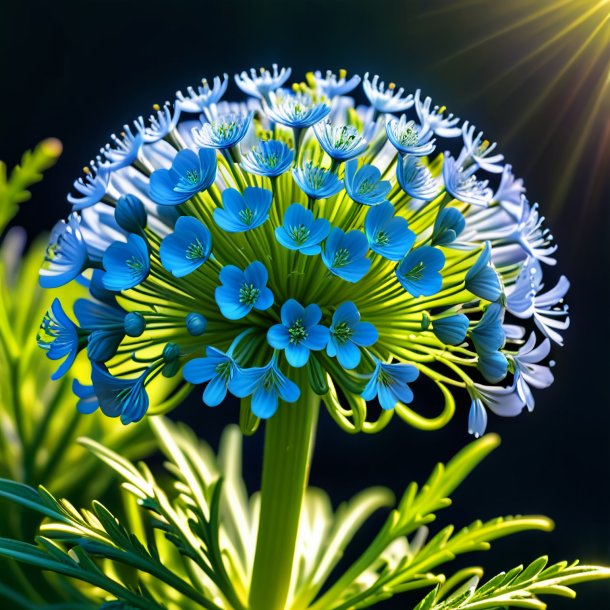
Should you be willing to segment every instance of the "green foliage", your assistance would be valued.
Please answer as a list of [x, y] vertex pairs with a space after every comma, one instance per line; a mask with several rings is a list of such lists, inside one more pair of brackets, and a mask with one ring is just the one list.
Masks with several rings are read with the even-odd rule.
[[[151, 418], [156, 437], [168, 460], [166, 467], [173, 485], [162, 485], [143, 462], [137, 466], [108, 448], [86, 438], [80, 442], [122, 477], [126, 509], [118, 516], [98, 502], [80, 511], [66, 500], [58, 500], [43, 487], [36, 489], [13, 481], [0, 480], [0, 495], [45, 516], [36, 544], [0, 539], [0, 554], [88, 583], [81, 591], [89, 600], [69, 607], [85, 610], [92, 601], [106, 609], [247, 609], [259, 513], [259, 494], [249, 497], [241, 476], [241, 435], [236, 427], [227, 428], [217, 457], [186, 428], [160, 418]], [[327, 495], [316, 489], [307, 490], [299, 527], [294, 575], [287, 607], [292, 609], [343, 610], [368, 607], [407, 590], [431, 588], [415, 610], [446, 610], [521, 607], [539, 610], [545, 607], [538, 595], [574, 595], [569, 586], [578, 582], [610, 577], [610, 569], [561, 563], [546, 568], [546, 558], [499, 575], [477, 589], [482, 570], [468, 567], [447, 578], [443, 566], [459, 555], [489, 549], [492, 541], [527, 529], [550, 530], [553, 524], [543, 516], [515, 516], [475, 522], [457, 531], [450, 525], [429, 537], [428, 527], [438, 511], [450, 505], [449, 495], [473, 469], [498, 443], [497, 437], [489, 435], [470, 444], [445, 466], [438, 464], [423, 487], [411, 483], [366, 552], [332, 584], [328, 582], [356, 531], [375, 510], [393, 505], [392, 493], [384, 489], [370, 489], [340, 507], [333, 516]]]
[[586, 566], [573, 563], [561, 562], [547, 567], [548, 557], [540, 557], [526, 567], [518, 566], [507, 572], [502, 572], [478, 588], [479, 577], [475, 575], [443, 602], [442, 589], [438, 585], [416, 606], [415, 610], [478, 610], [514, 607], [544, 610], [547, 606], [536, 596], [541, 595], [553, 595], [574, 598], [577, 594], [568, 586], [581, 582], [606, 578], [610, 577], [610, 569], [594, 566]]
[[13, 168], [8, 176], [6, 164], [0, 161], [0, 233], [16, 213], [20, 204], [30, 199], [31, 195], [27, 188], [43, 179], [43, 172], [54, 165], [62, 152], [62, 143], [53, 137], [40, 142], [32, 151], [25, 151], [20, 164]]

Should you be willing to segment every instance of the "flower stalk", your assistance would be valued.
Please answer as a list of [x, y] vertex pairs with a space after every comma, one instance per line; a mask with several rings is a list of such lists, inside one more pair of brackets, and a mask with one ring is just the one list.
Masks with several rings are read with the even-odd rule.
[[281, 405], [276, 414], [266, 422], [264, 456], [261, 490], [261, 510], [249, 601], [249, 610], [284, 610], [289, 595], [297, 535], [303, 499], [308, 480], [319, 410], [320, 398], [312, 391], [305, 377], [299, 385], [303, 390], [297, 403]]

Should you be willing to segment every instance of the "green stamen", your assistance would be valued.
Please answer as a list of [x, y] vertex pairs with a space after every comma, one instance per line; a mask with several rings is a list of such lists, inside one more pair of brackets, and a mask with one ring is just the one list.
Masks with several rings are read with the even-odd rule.
[[331, 330], [331, 332], [336, 341], [340, 344], [344, 344], [348, 342], [353, 334], [353, 328], [350, 327], [347, 322], [341, 322], [335, 326]]
[[296, 345], [300, 344], [303, 340], [307, 338], [307, 332], [306, 328], [302, 325], [302, 320], [299, 318], [292, 324], [288, 330], [290, 337], [290, 343]]
[[247, 305], [253, 305], [258, 299], [260, 293], [260, 289], [255, 287], [253, 284], [243, 284], [240, 289], [239, 294], [239, 299], [240, 303]]
[[203, 258], [205, 258], [205, 250], [203, 245], [197, 237], [195, 241], [190, 244], [189, 245], [186, 251], [186, 258], [189, 260], [193, 260]]
[[304, 244], [308, 238], [310, 234], [310, 229], [302, 225], [290, 227], [289, 232], [288, 230], [290, 236], [295, 242], [299, 246]]
[[350, 254], [349, 250], [344, 248], [340, 248], [335, 254], [332, 265], [332, 267], [336, 268], [340, 268], [346, 266], [349, 262]]

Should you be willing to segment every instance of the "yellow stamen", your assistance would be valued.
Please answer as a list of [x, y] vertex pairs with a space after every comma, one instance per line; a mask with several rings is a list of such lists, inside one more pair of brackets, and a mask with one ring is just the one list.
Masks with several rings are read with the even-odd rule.
[[444, 105], [440, 107], [437, 112], [439, 114], [443, 114], [445, 112], [446, 108], [446, 106]]
[[396, 88], [396, 84], [394, 82], [390, 82], [388, 85], [388, 89], [390, 90], [394, 90]]
[[347, 73], [347, 71], [343, 68], [339, 70], [339, 79], [342, 79], [346, 77]]
[[91, 173], [91, 171], [89, 167], [85, 166], [84, 168], [83, 166], [83, 173], [87, 175]]
[[153, 103], [152, 109], [156, 111], [160, 111], [161, 108], [159, 104], [155, 103], [154, 105]]

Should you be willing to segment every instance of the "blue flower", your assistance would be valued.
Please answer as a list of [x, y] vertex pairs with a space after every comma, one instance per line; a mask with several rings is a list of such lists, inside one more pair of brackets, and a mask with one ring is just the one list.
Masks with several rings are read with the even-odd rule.
[[357, 367], [361, 359], [361, 353], [358, 346], [371, 346], [378, 340], [378, 333], [374, 325], [368, 322], [361, 322], [359, 311], [353, 302], [343, 302], [334, 313], [330, 329], [330, 336], [326, 351], [329, 357], [336, 357], [343, 368], [350, 369]]
[[161, 262], [164, 268], [169, 271], [176, 277], [183, 277], [194, 271], [209, 259], [212, 246], [212, 237], [210, 232], [204, 224], [194, 217], [186, 216], [180, 216], [175, 225], [174, 232], [168, 235], [162, 240], [159, 251]]
[[465, 339], [469, 324], [469, 320], [467, 316], [463, 314], [456, 314], [445, 317], [434, 319], [432, 329], [437, 338], [444, 343], [448, 345], [460, 345]]
[[397, 159], [396, 177], [400, 186], [410, 197], [424, 201], [430, 201], [436, 198], [439, 193], [439, 188], [429, 169], [417, 161], [416, 158], [410, 156]]
[[319, 122], [314, 127], [314, 131], [320, 145], [325, 152], [335, 161], [345, 161], [359, 156], [366, 150], [368, 143], [353, 125], [343, 125], [335, 126], [329, 121]]
[[442, 170], [443, 179], [445, 184], [446, 191], [453, 197], [458, 200], [469, 204], [483, 207], [487, 207], [493, 198], [493, 190], [489, 188], [487, 180], [481, 181], [477, 181], [475, 174], [477, 167], [475, 163], [466, 169], [461, 166], [455, 159], [453, 159], [449, 152], [445, 152]]
[[57, 222], [51, 233], [43, 265], [40, 271], [39, 283], [44, 288], [56, 288], [66, 284], [76, 278], [89, 264], [87, 246], [80, 229], [80, 218], [78, 214], [73, 213], [69, 216], [67, 224], [64, 220]]
[[68, 194], [67, 199], [72, 206], [72, 211], [79, 211], [83, 209], [94, 205], [102, 200], [107, 190], [111, 173], [103, 168], [96, 172], [95, 169], [91, 171], [86, 167], [86, 174], [84, 179], [80, 178], [73, 183], [73, 187], [81, 196], [79, 197]]
[[323, 102], [317, 102], [307, 93], [294, 93], [282, 92], [282, 94], [275, 96], [272, 100], [271, 104], [264, 107], [266, 114], [275, 122], [294, 129], [301, 129], [310, 127], [324, 118], [330, 113], [331, 107]]
[[331, 225], [329, 221], [325, 219], [314, 219], [313, 213], [297, 203], [293, 203], [286, 211], [284, 216], [283, 225], [275, 230], [275, 234], [279, 243], [291, 250], [297, 250], [301, 253], [307, 255], [312, 255], [319, 254], [321, 250], [319, 243], [329, 235]]
[[179, 104], [172, 105], [167, 101], [161, 109], [156, 103], [153, 107], [157, 115], [151, 114], [147, 124], [141, 115], [134, 123], [139, 132], [141, 133], [144, 143], [148, 144], [155, 143], [167, 137], [170, 132], [176, 127], [182, 110]]
[[492, 303], [487, 309], [479, 322], [471, 331], [471, 339], [479, 357], [477, 365], [483, 376], [491, 383], [497, 383], [506, 376], [508, 365], [507, 359], [499, 350], [503, 347], [506, 336], [502, 325], [503, 321], [503, 308], [497, 303]]
[[135, 234], [129, 234], [126, 242], [115, 242], [108, 247], [103, 257], [103, 265], [106, 272], [102, 279], [104, 288], [117, 292], [138, 286], [148, 275], [150, 270], [148, 246], [143, 238]]
[[103, 154], [107, 161], [100, 164], [102, 168], [112, 172], [131, 165], [137, 158], [143, 143], [143, 134], [137, 129], [136, 134], [132, 133], [131, 128], [127, 125], [123, 125], [124, 130], [120, 137], [115, 134], [111, 134], [112, 144], [107, 144], [99, 151]]
[[431, 242], [432, 245], [447, 246], [454, 242], [464, 229], [466, 223], [464, 218], [457, 208], [446, 207], [440, 211], [435, 221]]
[[202, 84], [198, 86], [196, 91], [191, 87], [187, 88], [188, 97], [183, 95], [181, 91], [176, 92], [176, 104], [180, 110], [190, 113], [199, 113], [210, 106], [218, 103], [226, 91], [228, 84], [228, 74], [223, 74], [222, 82], [219, 76], [214, 76], [211, 88], [209, 83], [206, 79], [202, 79]]
[[418, 118], [422, 125], [426, 125], [429, 128], [437, 135], [444, 138], [453, 138], [462, 134], [460, 126], [459, 128], [460, 119], [451, 113], [444, 117], [445, 106], [439, 107], [438, 105], [432, 106], [432, 101], [430, 97], [426, 97], [422, 103], [421, 98], [421, 91], [418, 89], [415, 94], [415, 107]]
[[371, 260], [365, 257], [368, 251], [368, 242], [366, 237], [361, 231], [353, 230], [346, 233], [338, 228], [333, 228], [326, 241], [322, 255], [323, 261], [331, 273], [351, 283], [355, 283], [364, 277], [371, 267]]
[[221, 116], [209, 123], [205, 123], [199, 128], [193, 128], [192, 131], [193, 140], [197, 146], [222, 150], [231, 148], [239, 143], [246, 135], [250, 127], [253, 117], [253, 111], [244, 116], [236, 114], [226, 114]]
[[262, 68], [257, 72], [254, 68], [250, 69], [250, 74], [244, 71], [234, 76], [235, 82], [242, 91], [248, 95], [259, 98], [268, 98], [269, 94], [282, 86], [287, 81], [291, 74], [291, 68], [281, 68], [278, 72], [278, 64], [272, 64], [273, 71]]
[[486, 242], [485, 246], [479, 257], [473, 266], [468, 271], [465, 278], [465, 288], [475, 295], [483, 299], [490, 301], [496, 301], [502, 296], [502, 288], [500, 280], [496, 271], [490, 264], [491, 258], [491, 246], [489, 242]]
[[269, 308], [273, 303], [274, 297], [270, 289], [266, 287], [268, 276], [267, 270], [262, 263], [255, 261], [243, 271], [232, 265], [227, 265], [220, 270], [219, 278], [222, 285], [216, 288], [215, 293], [216, 301], [223, 316], [231, 320], [236, 320], [247, 316], [253, 308], [261, 311]]
[[386, 132], [389, 140], [392, 144], [401, 154], [420, 157], [430, 155], [435, 149], [435, 139], [433, 138], [434, 132], [425, 126], [416, 124], [414, 120], [407, 121], [406, 116], [402, 115], [399, 121], [390, 117], [386, 123]]
[[85, 415], [95, 412], [99, 406], [99, 402], [95, 393], [93, 386], [80, 383], [77, 379], [73, 379], [72, 387], [72, 391], [78, 399], [76, 406], [78, 412]]
[[504, 168], [503, 161], [505, 156], [501, 154], [489, 155], [496, 149], [497, 143], [490, 143], [483, 140], [483, 132], [479, 132], [476, 137], [474, 136], [476, 129], [475, 125], [471, 125], [466, 120], [462, 126], [462, 133], [464, 144], [464, 151], [479, 168], [490, 173], [502, 173]]
[[276, 177], [287, 171], [290, 167], [294, 158], [294, 152], [283, 142], [276, 140], [269, 140], [261, 142], [251, 149], [250, 152], [243, 156], [240, 166], [246, 171], [253, 174], [270, 177]]
[[185, 321], [185, 325], [188, 333], [192, 336], [199, 336], [203, 334], [206, 328], [207, 324], [205, 317], [201, 314], [194, 312], [192, 312], [186, 315]]
[[407, 220], [403, 218], [394, 216], [395, 211], [393, 206], [388, 200], [369, 209], [365, 219], [364, 228], [371, 250], [391, 261], [400, 261], [414, 244], [416, 236], [414, 232], [409, 229]]
[[88, 358], [92, 361], [106, 361], [113, 357], [125, 335], [125, 311], [116, 305], [110, 305], [85, 299], [77, 299], [74, 305], [74, 313], [82, 329], [89, 333], [87, 347]]
[[376, 166], [365, 164], [358, 170], [358, 161], [355, 159], [346, 163], [344, 179], [345, 183], [345, 189], [352, 200], [363, 205], [371, 206], [380, 204], [385, 200], [392, 187], [390, 182], [385, 180], [381, 180], [381, 172]]
[[264, 223], [268, 218], [272, 200], [272, 192], [267, 189], [256, 187], [246, 187], [242, 196], [237, 189], [231, 188], [223, 190], [222, 195], [223, 208], [216, 208], [213, 214], [214, 220], [220, 228], [230, 233], [247, 231], [258, 227]]
[[72, 365], [80, 349], [84, 343], [78, 328], [63, 310], [60, 301], [56, 298], [52, 303], [51, 307], [45, 314], [37, 338], [38, 345], [47, 352], [47, 357], [52, 360], [66, 359], [52, 375], [51, 379], [56, 380], [62, 377]]
[[313, 199], [320, 199], [332, 197], [342, 190], [343, 184], [334, 173], [329, 170], [314, 166], [311, 162], [307, 162], [303, 167], [297, 167], [292, 170], [294, 180], [302, 191], [309, 197]]
[[318, 351], [325, 348], [329, 339], [329, 329], [319, 324], [323, 313], [315, 303], [304, 307], [294, 299], [290, 299], [281, 306], [281, 317], [282, 323], [271, 326], [267, 333], [267, 341], [274, 349], [285, 350], [286, 359], [292, 367], [301, 367], [305, 365], [309, 358], [310, 351]]
[[177, 205], [183, 203], [198, 193], [208, 188], [214, 183], [216, 176], [216, 153], [212, 150], [201, 147], [196, 155], [191, 149], [182, 150], [176, 154], [170, 169], [159, 169], [153, 172], [150, 178], [150, 196], [156, 202], [162, 205]]
[[443, 268], [445, 261], [445, 256], [439, 249], [429, 246], [422, 246], [412, 251], [401, 261], [396, 270], [396, 274], [399, 281], [406, 291], [414, 297], [435, 295], [441, 289], [442, 283], [442, 277], [439, 271]]
[[228, 389], [230, 390], [237, 376], [241, 375], [241, 371], [231, 356], [211, 346], [207, 346], [205, 358], [196, 358], [186, 363], [183, 369], [183, 376], [189, 382], [195, 384], [207, 383], [203, 396], [204, 403], [211, 407], [217, 406], [225, 399]]
[[251, 408], [254, 415], [263, 419], [271, 417], [277, 410], [279, 397], [286, 402], [292, 403], [299, 399], [300, 393], [299, 387], [285, 376], [279, 369], [277, 363], [277, 358], [275, 354], [271, 361], [265, 366], [241, 370], [232, 385], [231, 391], [236, 397], [241, 398], [252, 396], [251, 403]]
[[147, 227], [147, 213], [141, 200], [134, 195], [126, 195], [119, 198], [116, 204], [114, 214], [117, 224], [126, 231], [132, 233], [138, 233]]
[[387, 364], [377, 360], [376, 367], [361, 395], [365, 400], [369, 401], [377, 398], [381, 407], [385, 410], [390, 410], [394, 408], [398, 402], [405, 404], [410, 403], [413, 399], [413, 392], [407, 384], [416, 380], [419, 375], [419, 371], [415, 366], [403, 363]]
[[540, 364], [541, 361], [548, 357], [551, 347], [551, 342], [547, 337], [536, 347], [536, 334], [532, 332], [525, 344], [521, 347], [516, 355], [512, 357], [515, 369], [514, 374], [514, 383], [518, 396], [527, 407], [530, 412], [534, 410], [535, 402], [530, 386], [539, 389], [547, 388], [553, 383], [554, 377], [549, 367]]
[[340, 70], [338, 76], [328, 69], [323, 77], [321, 71], [316, 71], [313, 75], [313, 79], [318, 89], [326, 96], [330, 99], [338, 96], [342, 96], [351, 91], [359, 84], [361, 80], [360, 76], [355, 75], [348, 79], [346, 78], [347, 74], [345, 70]]
[[412, 107], [414, 103], [413, 95], [409, 93], [406, 97], [402, 97], [405, 88], [396, 89], [395, 83], [389, 83], [387, 90], [383, 81], [379, 82], [379, 76], [375, 75], [369, 82], [369, 73], [364, 74], [363, 86], [364, 92], [371, 104], [377, 112], [384, 113], [394, 114], [402, 112]]
[[103, 365], [93, 362], [91, 376], [92, 383], [102, 411], [108, 417], [120, 417], [122, 423], [126, 425], [141, 420], [149, 407], [149, 398], [145, 388], [145, 381], [148, 370], [135, 379], [126, 379], [115, 377], [109, 373], [108, 369]]

